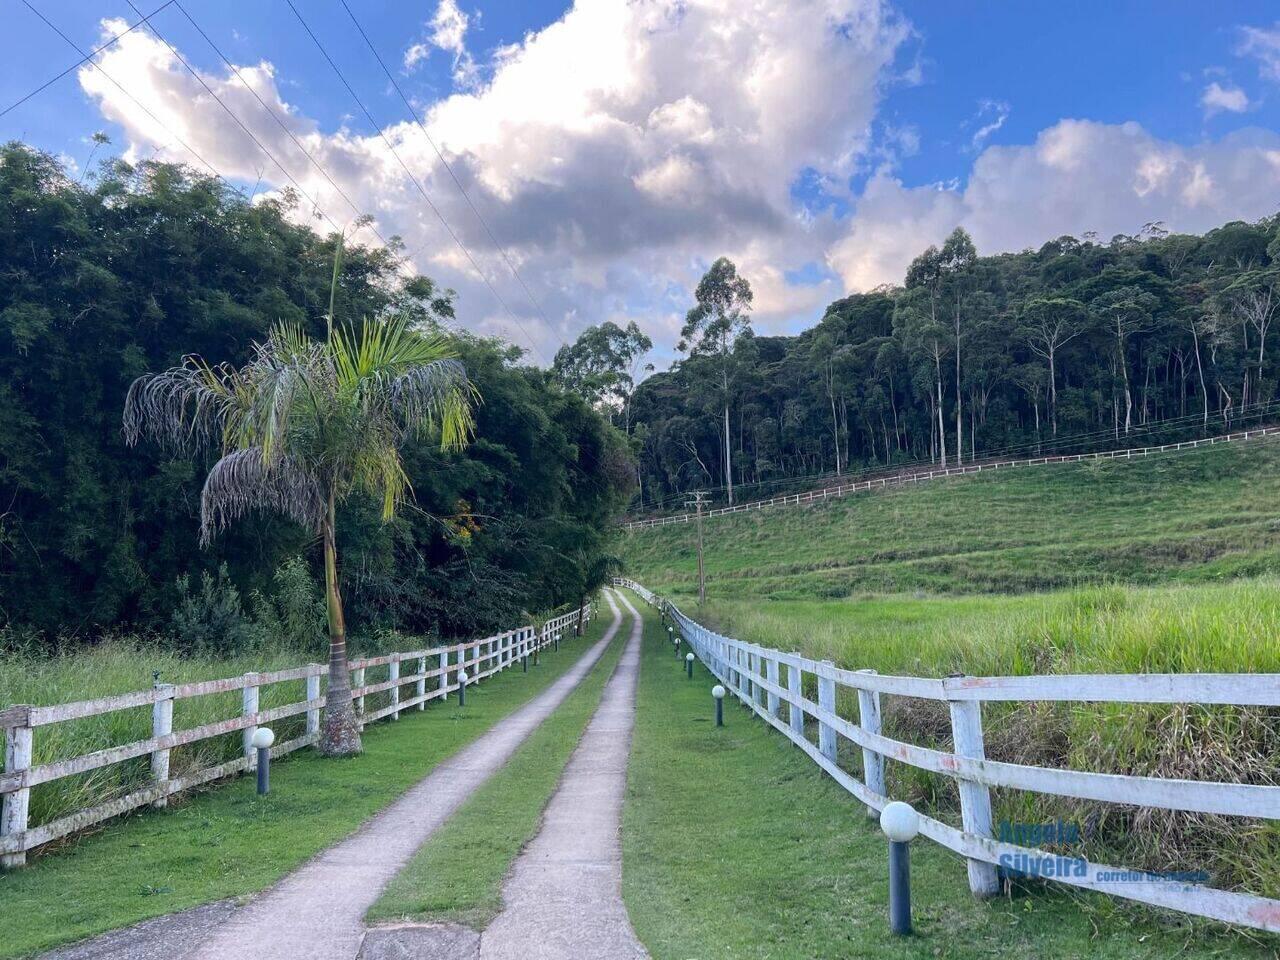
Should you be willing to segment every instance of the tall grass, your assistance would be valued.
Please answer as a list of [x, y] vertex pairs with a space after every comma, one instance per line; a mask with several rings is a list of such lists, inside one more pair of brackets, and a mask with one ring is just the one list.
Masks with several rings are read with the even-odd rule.
[[[852, 669], [873, 668], [885, 673], [932, 676], [1067, 673], [1280, 672], [1280, 580], [1262, 579], [1212, 586], [1104, 587], [1018, 597], [894, 598], [830, 601], [712, 600], [698, 615], [726, 634], [785, 650], [798, 650]], [[999, 760], [1100, 772], [1280, 785], [1280, 710], [1179, 705], [1029, 703], [983, 704], [988, 756]], [[1206, 870], [1214, 883], [1280, 897], [1280, 824], [1270, 821], [1189, 814], [1046, 797], [1018, 791], [995, 790], [996, 816], [1005, 820], [1042, 823], [1060, 817], [1084, 827], [1078, 851], [1099, 860], [1151, 869]], [[945, 704], [900, 697], [884, 698], [886, 733], [901, 740], [949, 749], [950, 726]], [[924, 804], [955, 821], [958, 800], [951, 780], [890, 762], [890, 789], [893, 796]], [[857, 716], [852, 694], [839, 702], [843, 716]], [[841, 759], [857, 769], [861, 756], [851, 748]]]
[[[300, 666], [318, 659], [313, 653], [285, 648], [265, 648], [233, 656], [182, 656], [167, 650], [156, 640], [117, 636], [95, 646], [49, 655], [11, 653], [0, 656], [0, 709], [11, 704], [51, 705], [103, 697], [151, 688], [156, 673], [162, 682], [174, 684], [239, 676], [250, 671], [262, 673]], [[41, 765], [148, 738], [153, 734], [150, 705], [36, 728], [33, 738], [34, 764]], [[148, 755], [33, 787], [31, 794], [30, 823], [34, 826], [123, 795], [145, 784], [150, 776]], [[242, 750], [242, 734], [238, 731], [174, 749], [170, 759], [172, 777], [237, 758]], [[234, 717], [242, 713], [240, 690], [175, 701], [173, 729], [178, 731]], [[304, 680], [263, 686], [260, 692], [260, 710], [306, 699]], [[306, 717], [296, 716], [272, 724], [280, 742], [303, 734]], [[364, 642], [366, 648], [410, 649], [423, 642], [390, 636]], [[368, 710], [378, 709], [390, 696], [385, 693], [369, 698]]]

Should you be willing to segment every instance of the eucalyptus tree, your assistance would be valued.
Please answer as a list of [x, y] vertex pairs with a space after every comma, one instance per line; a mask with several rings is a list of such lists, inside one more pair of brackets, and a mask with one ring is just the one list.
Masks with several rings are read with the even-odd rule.
[[1125, 404], [1124, 431], [1127, 435], [1131, 430], [1133, 405], [1131, 379], [1129, 375], [1129, 345], [1134, 336], [1149, 331], [1154, 323], [1154, 314], [1159, 304], [1156, 295], [1135, 285], [1125, 285], [1110, 291], [1094, 299], [1090, 307], [1106, 326], [1114, 339], [1115, 351], [1115, 364], [1121, 379]]
[[358, 332], [333, 326], [327, 341], [315, 341], [298, 328], [278, 324], [240, 368], [188, 355], [179, 366], [135, 379], [127, 394], [124, 412], [124, 436], [131, 445], [145, 437], [181, 455], [214, 446], [221, 455], [207, 475], [201, 495], [201, 542], [206, 545], [221, 530], [254, 510], [276, 511], [322, 539], [329, 641], [329, 679], [321, 735], [321, 750], [330, 755], [353, 754], [362, 748], [349, 685], [346, 627], [338, 576], [336, 507], [353, 493], [376, 497], [385, 523], [412, 493], [399, 451], [412, 438], [433, 437], [444, 449], [462, 446], [472, 433], [472, 406], [477, 397], [464, 368], [442, 334], [419, 332], [402, 316], [366, 321]]
[[1089, 317], [1084, 305], [1077, 300], [1061, 297], [1039, 297], [1030, 301], [1023, 307], [1021, 316], [1023, 336], [1032, 352], [1047, 362], [1049, 406], [1052, 436], [1057, 436], [1057, 358], [1060, 350], [1087, 330]]
[[645, 364], [644, 359], [654, 345], [633, 319], [625, 328], [611, 321], [585, 329], [572, 345], [565, 344], [556, 353], [551, 370], [558, 379], [593, 405], [604, 410], [611, 422], [615, 413], [621, 409], [626, 433], [630, 434], [630, 404], [639, 372], [653, 370], [652, 364]]
[[966, 299], [973, 285], [972, 271], [977, 259], [976, 249], [968, 233], [961, 227], [956, 227], [946, 240], [939, 255], [938, 270], [950, 306], [955, 368], [955, 406], [956, 456], [957, 464], [963, 460], [962, 368], [962, 347], [965, 333]]
[[753, 298], [749, 282], [738, 274], [735, 265], [723, 256], [715, 261], [701, 279], [695, 291], [696, 305], [687, 313], [678, 348], [692, 356], [715, 357], [719, 370], [723, 416], [724, 477], [729, 504], [733, 505], [733, 485], [729, 410], [731, 402], [735, 343], [740, 336], [750, 331], [749, 314]]

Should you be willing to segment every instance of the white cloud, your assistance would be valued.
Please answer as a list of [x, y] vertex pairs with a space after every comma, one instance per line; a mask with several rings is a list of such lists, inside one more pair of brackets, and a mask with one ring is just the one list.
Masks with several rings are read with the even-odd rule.
[[413, 44], [404, 52], [403, 63], [406, 71], [411, 72], [429, 57], [433, 47], [453, 54], [452, 70], [455, 82], [464, 87], [473, 85], [477, 76], [475, 62], [466, 47], [466, 35], [472, 18], [460, 9], [455, 0], [440, 0], [435, 13], [431, 20], [427, 22], [425, 38]]
[[[559, 339], [615, 311], [655, 317], [682, 314], [705, 262], [722, 253], [734, 256], [759, 287], [757, 315], [762, 325], [780, 323], [816, 298], [841, 292], [818, 283], [789, 292], [784, 273], [816, 260], [840, 229], [828, 218], [809, 221], [796, 216], [789, 186], [804, 169], [839, 182], [862, 162], [882, 88], [911, 29], [881, 0], [681, 0], [644, 4], [614, 0], [579, 0], [561, 19], [494, 57], [489, 81], [429, 105], [424, 118], [433, 138], [546, 310], [547, 322], [535, 314], [424, 137], [408, 120], [384, 131], [549, 356]], [[401, 234], [421, 267], [461, 292], [460, 313], [473, 328], [498, 331], [510, 322], [427, 209], [378, 135], [326, 130], [285, 103], [270, 64], [254, 66], [253, 84], [362, 210], [374, 212], [384, 235]], [[265, 165], [265, 182], [277, 189], [288, 182], [155, 39], [136, 30], [103, 54], [102, 65], [224, 174], [254, 180]], [[344, 222], [355, 214], [228, 72], [203, 77], [335, 219]], [[156, 146], [169, 159], [192, 159], [134, 105], [93, 71], [82, 71], [80, 81], [104, 114], [122, 125], [133, 148]], [[458, 56], [466, 50], [465, 14], [445, 0], [421, 41]]]
[[1260, 75], [1268, 79], [1280, 82], [1280, 21], [1270, 28], [1247, 26], [1240, 28], [1240, 41], [1236, 51], [1239, 55], [1255, 59], [1258, 63]]
[[1205, 87], [1200, 99], [1206, 118], [1220, 112], [1242, 113], [1249, 109], [1250, 102], [1246, 93], [1238, 87], [1228, 85], [1224, 86], [1215, 81]]
[[979, 150], [985, 146], [986, 140], [1003, 126], [1010, 114], [1010, 106], [1007, 102], [989, 99], [980, 100], [977, 113], [971, 122], [981, 124], [972, 136], [969, 146], [971, 150]]
[[1096, 231], [1103, 238], [1136, 231], [1142, 223], [1162, 219], [1172, 231], [1201, 232], [1233, 219], [1252, 219], [1275, 212], [1280, 191], [1280, 136], [1270, 131], [1242, 131], [1217, 141], [1188, 147], [1155, 138], [1135, 122], [1116, 125], [1067, 119], [1041, 132], [1032, 145], [990, 147], [978, 156], [965, 188], [908, 187], [889, 175], [874, 177], [857, 206], [848, 234], [832, 246], [827, 260], [851, 289], [866, 289], [884, 282], [900, 283], [911, 259], [930, 243], [940, 243], [957, 224], [969, 229], [981, 253], [990, 253], [1034, 247], [1056, 236]]
[[[423, 116], [433, 139], [537, 298], [541, 312], [531, 305], [420, 130], [408, 118], [382, 131], [469, 248], [546, 358], [584, 326], [611, 317], [634, 319], [668, 348], [703, 269], [719, 254], [731, 256], [755, 287], [757, 325], [763, 332], [793, 328], [843, 292], [901, 280], [909, 259], [962, 223], [985, 253], [1019, 248], [1063, 234], [1132, 232], [1145, 221], [1164, 220], [1171, 229], [1202, 230], [1228, 219], [1273, 213], [1280, 186], [1280, 136], [1257, 131], [1191, 147], [1158, 140], [1138, 126], [1063, 120], [1026, 145], [984, 147], [964, 185], [905, 186], [893, 164], [919, 147], [915, 128], [876, 117], [884, 86], [893, 83], [912, 29], [881, 0], [702, 0], [579, 0], [560, 20], [499, 52], [485, 67], [486, 81], [429, 105]], [[272, 64], [259, 62], [241, 72], [354, 202], [353, 210], [230, 72], [217, 70], [202, 77], [337, 223], [347, 224], [358, 211], [374, 213], [382, 235], [400, 234], [419, 268], [459, 291], [459, 317], [470, 328], [528, 343], [427, 207], [378, 132], [326, 128], [285, 101]], [[156, 38], [136, 29], [101, 55], [100, 63], [154, 114], [226, 175], [278, 191], [289, 182]], [[96, 70], [84, 68], [79, 82], [104, 115], [122, 126], [130, 152], [197, 164], [168, 133]], [[839, 194], [852, 173], [874, 170], [849, 219], [799, 210], [791, 188], [801, 175]], [[435, 38], [431, 27], [422, 40], [456, 55], [466, 49], [466, 28]], [[788, 284], [787, 274], [826, 262], [835, 275], [816, 283]]]

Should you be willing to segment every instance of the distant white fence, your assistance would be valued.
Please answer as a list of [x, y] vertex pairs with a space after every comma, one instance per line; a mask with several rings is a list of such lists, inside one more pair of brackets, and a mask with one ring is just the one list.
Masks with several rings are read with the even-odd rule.
[[[1133, 459], [1164, 453], [1220, 444], [1255, 440], [1280, 434], [1280, 426], [1260, 428], [1190, 441], [1168, 444], [1082, 454], [1047, 456], [979, 463], [948, 468], [938, 468], [897, 475], [850, 482], [820, 489], [707, 510], [702, 515], [708, 518], [762, 509], [768, 507], [819, 502], [855, 493], [939, 479], [1017, 467], [1102, 460]], [[625, 522], [622, 527], [631, 530], [689, 522], [696, 519], [697, 513], [685, 513], [671, 516]]]
[[[256, 767], [256, 751], [250, 743], [258, 726], [306, 713], [305, 734], [271, 748], [273, 759], [318, 741], [324, 699], [320, 680], [330, 672], [327, 664], [314, 663], [286, 670], [176, 685], [158, 683], [151, 689], [98, 699], [48, 706], [17, 705], [0, 710], [0, 726], [5, 736], [5, 762], [0, 784], [0, 867], [21, 867], [31, 849], [144, 805], [164, 806], [170, 795]], [[591, 603], [547, 621], [539, 627], [529, 625], [485, 638], [442, 647], [350, 660], [352, 695], [362, 727], [383, 718], [399, 719], [401, 712], [447, 696], [459, 687], [458, 672], [468, 670], [468, 685], [495, 674], [555, 642], [564, 629], [591, 618]], [[31, 828], [28, 821], [30, 790], [38, 785], [150, 755], [151, 783], [116, 799]], [[152, 737], [146, 739], [40, 765], [32, 766], [35, 730], [52, 724], [151, 705]], [[227, 734], [243, 730], [244, 754], [234, 760], [172, 778], [168, 775], [171, 749]], [[241, 715], [181, 731], [172, 730], [174, 701], [242, 690]], [[268, 685], [304, 680], [306, 699], [260, 711], [259, 692]], [[386, 691], [390, 704], [366, 714], [365, 697]], [[386, 667], [386, 680], [367, 682], [366, 671]], [[404, 663], [413, 664], [413, 674], [400, 673]]]
[[[702, 663], [749, 708], [802, 749], [841, 786], [876, 812], [887, 803], [883, 762], [887, 758], [952, 778], [960, 789], [962, 830], [922, 814], [921, 834], [967, 858], [970, 889], [984, 897], [998, 891], [997, 863], [1064, 863], [1069, 869], [1049, 878], [1075, 886], [1242, 926], [1280, 933], [1280, 900], [1233, 892], [998, 841], [993, 835], [989, 787], [1003, 787], [1073, 798], [1228, 816], [1280, 819], [1280, 786], [1180, 780], [1055, 769], [985, 759], [981, 707], [983, 701], [1044, 701], [1207, 704], [1280, 707], [1280, 674], [1153, 674], [927, 678], [880, 675], [870, 670], [856, 671], [715, 634], [632, 580], [616, 581], [671, 617]], [[952, 753], [897, 741], [881, 734], [881, 695], [903, 696], [945, 702], [951, 710]], [[837, 764], [837, 736], [861, 748], [863, 779], [859, 780]], [[837, 714], [837, 688], [856, 691], [859, 709], [856, 723]], [[804, 697], [804, 675], [816, 677], [817, 703]], [[806, 714], [818, 723], [817, 744], [805, 734]]]

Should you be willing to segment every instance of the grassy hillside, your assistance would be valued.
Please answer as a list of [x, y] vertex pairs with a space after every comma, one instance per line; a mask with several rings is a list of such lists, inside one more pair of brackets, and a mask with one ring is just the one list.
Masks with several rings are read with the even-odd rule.
[[[695, 615], [727, 634], [859, 668], [916, 675], [1222, 671], [1280, 672], [1280, 442], [1262, 441], [1134, 461], [1027, 468], [860, 495], [809, 507], [779, 507], [705, 522], [709, 602]], [[1261, 783], [1280, 783], [1280, 713], [1273, 710], [1145, 705], [1019, 703], [986, 705], [984, 716], [988, 755], [1006, 761], [1117, 773]], [[1092, 822], [1096, 831], [1087, 851], [1100, 860], [1165, 870], [1191, 864], [1209, 871], [1215, 884], [1280, 896], [1280, 823], [1189, 815], [1063, 800], [997, 789], [997, 815], [1011, 820]], [[623, 537], [629, 576], [692, 607], [697, 582], [693, 524], [633, 532]], [[885, 728], [898, 739], [948, 749], [950, 728], [942, 705], [889, 696], [885, 701]], [[890, 794], [953, 816], [956, 800], [952, 783], [903, 765], [890, 764]], [[846, 758], [857, 769], [856, 750]]]
[[[1168, 454], [1143, 460], [1043, 466], [930, 482], [802, 507], [781, 507], [707, 520], [705, 526], [708, 590], [711, 597], [838, 598], [865, 592], [1023, 592], [1102, 582], [1149, 583], [1219, 579], [1280, 571], [1280, 441], [1268, 440]], [[622, 550], [630, 575], [652, 587], [687, 592], [693, 588], [696, 567], [694, 525], [683, 524], [625, 534]]]

